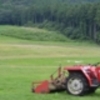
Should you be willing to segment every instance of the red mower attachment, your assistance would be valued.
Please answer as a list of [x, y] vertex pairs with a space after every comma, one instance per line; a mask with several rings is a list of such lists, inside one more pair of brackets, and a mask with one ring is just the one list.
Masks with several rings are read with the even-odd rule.
[[32, 87], [32, 92], [39, 93], [49, 93], [49, 81], [47, 80], [40, 82], [33, 82], [32, 85], [33, 89]]
[[64, 89], [65, 89], [64, 84], [65, 80], [65, 76], [64, 73], [61, 72], [61, 68], [62, 67], [58, 68], [56, 72], [58, 72], [58, 74], [56, 78], [54, 78], [55, 71], [52, 75], [51, 74], [50, 80], [46, 80], [39, 82], [33, 82], [32, 85], [32, 92], [37, 93], [48, 93], [53, 92], [60, 91]]

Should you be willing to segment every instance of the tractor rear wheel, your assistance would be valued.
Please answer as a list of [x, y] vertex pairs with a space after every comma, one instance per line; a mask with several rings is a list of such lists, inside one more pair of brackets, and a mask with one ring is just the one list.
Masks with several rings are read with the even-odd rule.
[[78, 73], [70, 73], [69, 77], [67, 78], [66, 85], [66, 89], [69, 94], [76, 95], [77, 96], [78, 95], [79, 96], [84, 95], [88, 92], [89, 88], [88, 83], [86, 79], [82, 74], [77, 72]]

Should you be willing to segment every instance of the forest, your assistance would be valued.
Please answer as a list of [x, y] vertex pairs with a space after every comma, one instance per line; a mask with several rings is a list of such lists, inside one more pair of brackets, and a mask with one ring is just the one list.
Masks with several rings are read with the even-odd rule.
[[97, 43], [100, 43], [100, 0], [0, 0], [0, 25], [10, 25], [27, 26], [34, 27], [45, 28], [49, 30], [52, 30], [59, 31], [67, 37], [74, 40], [91, 40]]

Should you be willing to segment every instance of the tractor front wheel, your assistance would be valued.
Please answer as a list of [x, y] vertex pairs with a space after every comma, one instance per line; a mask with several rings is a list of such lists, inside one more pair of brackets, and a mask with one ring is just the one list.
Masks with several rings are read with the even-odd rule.
[[79, 96], [84, 95], [88, 92], [89, 88], [88, 83], [85, 77], [80, 73], [70, 73], [69, 77], [67, 78], [66, 85], [66, 89], [69, 94], [76, 95], [76, 96], [79, 95]]

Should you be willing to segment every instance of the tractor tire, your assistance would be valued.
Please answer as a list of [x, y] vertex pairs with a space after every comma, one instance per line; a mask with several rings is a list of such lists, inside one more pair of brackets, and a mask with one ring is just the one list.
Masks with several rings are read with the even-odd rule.
[[88, 83], [86, 78], [85, 77], [82, 73], [76, 72], [78, 73], [70, 73], [70, 74], [66, 81], [66, 89], [69, 94], [77, 96], [82, 96], [88, 93], [89, 89]]

